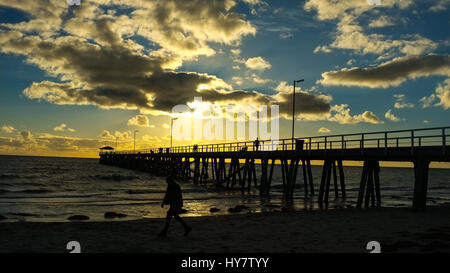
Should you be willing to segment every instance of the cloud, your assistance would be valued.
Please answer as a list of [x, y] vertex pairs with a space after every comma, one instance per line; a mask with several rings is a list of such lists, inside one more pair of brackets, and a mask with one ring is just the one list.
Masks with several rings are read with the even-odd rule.
[[282, 33], [279, 35], [281, 39], [287, 39], [293, 37], [293, 34], [289, 32], [284, 32], [286, 33]]
[[[297, 91], [295, 95], [295, 115], [302, 115], [306, 114], [321, 115], [326, 114], [330, 111], [331, 107], [330, 105], [331, 97], [326, 95], [312, 95], [302, 91]], [[290, 118], [292, 117], [292, 94], [286, 93], [280, 93], [276, 95], [277, 100], [276, 104], [279, 104], [280, 115]]]
[[180, 54], [187, 57], [194, 57], [200, 55], [212, 55], [215, 51], [206, 43], [211, 42], [229, 44], [238, 44], [243, 36], [256, 34], [256, 29], [250, 22], [246, 21], [243, 15], [236, 13], [230, 10], [236, 5], [236, 1], [230, 0], [221, 0], [217, 1], [201, 0], [186, 1], [182, 0], [154, 1], [133, 1], [129, 0], [124, 3], [137, 9], [132, 13], [131, 23], [137, 24], [137, 33], [151, 41], [155, 42], [167, 50], [175, 54]]
[[365, 111], [361, 114], [352, 116], [350, 113], [350, 109], [347, 104], [343, 104], [339, 105], [334, 105], [331, 110], [330, 115], [326, 120], [337, 122], [341, 124], [356, 124], [362, 122], [376, 124], [383, 124], [384, 122], [379, 119], [372, 111]]
[[130, 131], [125, 131], [123, 132], [117, 131], [114, 132], [114, 137], [124, 141], [128, 141], [133, 139], [132, 134]]
[[41, 149], [55, 150], [60, 151], [67, 151], [90, 150], [95, 150], [99, 148], [99, 142], [97, 139], [81, 138], [77, 138], [62, 136], [56, 136], [49, 134], [42, 134], [35, 138], [37, 145], [42, 146]]
[[[361, 114], [357, 115], [350, 115], [351, 110], [347, 104], [335, 105], [331, 106], [332, 96], [326, 95], [313, 91], [314, 89], [308, 91], [304, 91], [299, 87], [299, 92], [296, 88], [296, 95], [295, 100], [296, 104], [295, 108], [296, 112], [296, 117], [300, 120], [307, 120], [311, 121], [326, 120], [336, 122], [342, 124], [356, 124], [362, 122], [376, 124], [381, 124], [383, 123], [372, 111], [365, 111]], [[280, 106], [280, 115], [288, 119], [292, 118], [292, 96], [293, 86], [283, 81], [274, 89], [279, 93], [272, 96]]]
[[[213, 103], [208, 102], [208, 98], [200, 103], [196, 102], [187, 103], [190, 108], [198, 108], [199, 110], [196, 116], [209, 117], [212, 108], [217, 107], [232, 107], [241, 110], [241, 108], [247, 110], [251, 107], [256, 107], [256, 109], [261, 105], [269, 106], [278, 105], [279, 107], [280, 118], [292, 119], [292, 86], [288, 86], [286, 82], [282, 82], [275, 88], [277, 93], [270, 95], [265, 95], [258, 92], [252, 92], [236, 91], [228, 95], [230, 100], [225, 100]], [[306, 91], [299, 89], [296, 93], [296, 117], [299, 119], [316, 120], [327, 116], [331, 108], [330, 103], [332, 97], [312, 90]]]
[[[331, 106], [332, 96], [326, 95], [313, 91], [314, 89], [307, 91], [302, 90], [299, 86], [299, 91], [296, 87], [295, 107], [297, 119], [302, 120], [316, 121], [321, 120], [326, 120], [339, 123], [340, 124], [356, 124], [362, 122], [376, 124], [381, 124], [383, 123], [372, 111], [365, 111], [361, 114], [357, 115], [350, 115], [351, 110], [347, 104], [335, 105]], [[272, 96], [276, 101], [274, 104], [280, 104], [280, 115], [285, 118], [290, 119], [292, 118], [292, 98], [293, 86], [282, 80], [275, 89], [278, 93]]]
[[74, 155], [81, 156], [88, 152], [91, 155], [95, 155], [98, 151], [100, 143], [98, 139], [68, 137], [64, 136], [57, 136], [47, 133], [39, 134], [35, 136], [29, 131], [26, 130], [21, 132], [15, 137], [4, 138], [6, 137], [0, 137], [0, 150], [2, 153], [21, 154], [29, 154], [33, 155], [40, 154], [59, 154], [59, 152], [64, 152], [64, 154], [71, 153]]
[[422, 103], [422, 108], [427, 108], [432, 106], [436, 99], [436, 95], [434, 94], [430, 94], [432, 95], [422, 97], [422, 98], [418, 101]]
[[29, 141], [33, 139], [33, 136], [31, 132], [29, 131], [21, 131], [20, 134], [21, 138], [22, 136], [23, 141]]
[[[102, 108], [140, 109], [150, 111], [170, 111], [173, 106], [184, 103], [196, 96], [208, 96], [210, 100], [228, 99], [230, 92], [221, 92], [221, 88], [231, 88], [222, 80], [214, 76], [198, 73], [163, 71], [161, 67], [162, 59], [131, 52], [127, 48], [101, 49], [95, 46], [74, 38], [59, 38], [53, 43], [49, 44], [42, 41], [36, 40], [36, 47], [41, 47], [35, 55], [46, 55], [46, 60], [38, 59], [37, 63], [46, 70], [61, 74], [62, 80], [70, 77], [72, 81], [63, 83], [57, 83], [49, 81], [34, 83], [23, 91], [25, 96], [32, 99], [42, 99], [59, 105], [97, 105]], [[30, 45], [31, 57], [35, 53]], [[59, 63], [63, 63], [58, 68], [54, 65]], [[200, 89], [201, 85], [207, 88]]]
[[245, 62], [246, 67], [253, 70], [264, 70], [269, 69], [271, 68], [271, 64], [263, 58], [259, 56], [257, 57], [255, 57], [247, 59]]
[[404, 94], [394, 94], [393, 96], [396, 100], [394, 104], [394, 108], [400, 109], [405, 108], [414, 108], [414, 104], [406, 101], [406, 98]]
[[242, 77], [236, 76], [234, 77], [232, 77], [232, 81], [236, 83], [237, 85], [241, 85], [243, 84], [243, 80]]
[[[0, 33], [0, 51], [5, 54], [22, 55], [27, 63], [36, 66], [55, 79], [32, 83], [22, 93], [29, 99], [41, 100], [60, 105], [95, 105], [101, 108], [138, 109], [143, 114], [168, 114], [175, 105], [188, 103], [195, 97], [202, 97], [204, 101], [222, 105], [228, 103], [249, 105], [270, 104], [280, 104], [281, 114], [287, 117], [292, 114], [289, 92], [267, 95], [254, 91], [235, 90], [223, 80], [213, 75], [193, 72], [177, 71], [186, 60], [195, 60], [200, 56], [211, 56], [216, 54], [216, 45], [239, 46], [244, 37], [256, 34], [256, 28], [241, 14], [233, 10], [237, 2], [233, 0], [191, 0], [142, 1], [122, 0], [95, 0], [83, 2], [81, 6], [68, 13], [65, 1], [41, 0], [1, 1], [2, 5], [23, 9], [31, 19], [58, 18], [50, 29], [39, 29], [38, 22], [31, 23], [29, 28], [21, 28], [18, 24], [2, 25]], [[296, 95], [297, 118], [310, 120], [337, 116], [330, 104], [332, 97], [318, 92], [300, 90]], [[245, 60], [235, 57], [236, 64], [245, 64], [249, 69], [263, 71], [271, 68], [271, 64], [261, 56]], [[118, 136], [125, 139], [130, 137], [130, 132], [117, 132], [113, 135], [107, 130], [101, 138], [111, 140]], [[360, 114], [366, 117], [350, 116], [358, 122], [370, 120], [369, 114]], [[270, 81], [257, 76], [252, 79], [262, 84]], [[104, 8], [104, 4], [113, 4], [109, 10]], [[54, 5], [39, 7], [49, 1]], [[234, 50], [234, 55], [238, 56], [242, 52]]]
[[10, 134], [14, 132], [15, 130], [15, 128], [13, 126], [9, 125], [3, 125], [1, 128], [1, 130], [5, 132], [6, 133]]
[[439, 84], [435, 90], [435, 93], [430, 95], [431, 96], [426, 96], [420, 99], [421, 104], [422, 102], [422, 107], [425, 108], [432, 106], [436, 106], [436, 107], [440, 106], [442, 107], [446, 110], [450, 108], [450, 79], [446, 79], [445, 81]]
[[133, 146], [133, 133], [130, 131], [125, 131], [123, 132], [119, 131], [115, 131], [113, 135], [109, 130], [104, 130], [99, 134], [100, 141], [105, 142], [115, 143], [117, 141], [118, 146], [127, 146], [131, 147], [132, 144]]
[[345, 68], [339, 71], [333, 71], [322, 73], [322, 79], [317, 82], [325, 85], [331, 85], [354, 86], [374, 88], [387, 88], [391, 86], [397, 86], [409, 79], [413, 79], [435, 75], [439, 75], [450, 76], [450, 55], [428, 55], [426, 56], [413, 56], [396, 58], [392, 60], [375, 67], [361, 68]]
[[396, 122], [400, 121], [400, 118], [399, 118], [393, 114], [391, 109], [389, 109], [385, 114], [385, 118], [390, 120], [394, 122]]
[[409, 40], [394, 40], [382, 34], [377, 33], [365, 34], [362, 27], [355, 22], [353, 17], [349, 16], [342, 19], [338, 25], [338, 32], [334, 40], [330, 45], [331, 48], [350, 50], [354, 51], [359, 54], [395, 55], [395, 54], [414, 55], [420, 55], [431, 51], [437, 48], [437, 44], [429, 39], [428, 39], [417, 34], [413, 35], [409, 35]]
[[162, 123], [162, 127], [165, 129], [169, 129], [170, 127], [171, 126], [166, 123], [164, 123], [163, 125]]
[[436, 105], [441, 106], [445, 109], [449, 109], [450, 107], [450, 79], [448, 79], [443, 82], [444, 83], [439, 84], [437, 88], [436, 89], [436, 95], [439, 99], [440, 100], [438, 104]]
[[263, 1], [259, 0], [240, 0], [250, 5], [253, 5], [262, 4]]
[[275, 88], [276, 91], [279, 92], [289, 93], [290, 91], [292, 94], [293, 89], [293, 85], [288, 85], [286, 81], [281, 81]]
[[233, 56], [239, 56], [241, 54], [241, 50], [239, 49], [231, 49], [230, 52], [231, 52]]
[[130, 119], [129, 118], [127, 125], [130, 126], [147, 127], [149, 127], [149, 120], [147, 116], [145, 115], [138, 115], [134, 117]]
[[0, 0], [0, 6], [4, 6], [16, 9], [26, 13], [29, 15], [29, 20], [12, 24], [0, 24], [3, 26], [15, 30], [27, 32], [38, 32], [45, 37], [49, 37], [55, 34], [57, 30], [61, 27], [63, 14], [67, 12], [67, 4], [65, 1], [51, 0], [26, 0], [16, 1]]
[[107, 130], [103, 130], [100, 135], [101, 138], [106, 139], [112, 139], [115, 137]]
[[[300, 89], [301, 90], [296, 90], [295, 97], [295, 115], [302, 115], [306, 118], [305, 114], [312, 116], [321, 116], [325, 115], [329, 112], [331, 108], [330, 104], [332, 97], [327, 95], [321, 94], [311, 94], [307, 92]], [[287, 118], [292, 118], [292, 98], [293, 86], [288, 85], [284, 80], [274, 89], [279, 92], [271, 97], [275, 100], [274, 104], [278, 104], [279, 106], [280, 115], [281, 115]]]
[[[315, 10], [317, 13], [317, 18], [322, 21], [325, 20], [330, 20], [342, 18], [343, 15], [351, 14], [355, 16], [359, 16], [364, 13], [375, 8], [375, 6], [369, 5], [367, 1], [353, 0], [340, 1], [330, 0], [308, 0], [304, 5], [304, 9], [307, 11]], [[390, 0], [382, 0], [382, 7], [391, 7], [395, 5], [405, 8], [411, 4], [413, 4], [411, 0], [402, 1]]]
[[369, 23], [369, 27], [374, 28], [378, 28], [382, 27], [391, 26], [395, 25], [393, 21], [389, 17], [385, 16], [381, 16], [378, 18], [373, 20]]
[[257, 84], [265, 84], [272, 81], [271, 79], [264, 79], [255, 74], [252, 74], [250, 77], [251, 80]]
[[75, 129], [69, 128], [68, 128], [66, 124], [63, 123], [55, 127], [54, 128], [53, 130], [58, 132], [62, 132], [66, 131], [71, 132], [75, 132]]
[[327, 128], [323, 127], [322, 127], [318, 129], [318, 133], [324, 134], [331, 133], [331, 130]]
[[[27, 63], [35, 65], [53, 77], [58, 78], [58, 82], [49, 81], [35, 82], [22, 92], [27, 98], [42, 100], [61, 105], [96, 105], [102, 108], [138, 109], [151, 113], [167, 113], [173, 106], [186, 102], [196, 96], [205, 95], [211, 100], [228, 100], [227, 96], [233, 91], [224, 81], [214, 76], [192, 72], [178, 72], [174, 70], [181, 66], [184, 60], [191, 60], [203, 55], [209, 56], [216, 53], [209, 44], [214, 43], [236, 46], [244, 36], [256, 34], [256, 28], [240, 14], [232, 11], [237, 1], [229, 0], [220, 0], [216, 1], [202, 0], [184, 1], [178, 0], [156, 1], [139, 1], [123, 0], [110, 2], [115, 5], [109, 12], [101, 6], [107, 2], [100, 0], [95, 0], [85, 3], [64, 18], [65, 24], [55, 24], [55, 35], [45, 36], [41, 30], [34, 29], [30, 31], [16, 28], [17, 24], [4, 26], [0, 32], [0, 52], [8, 54], [24, 55]], [[2, 1], [2, 5], [25, 10], [32, 18], [38, 17], [44, 20], [53, 15], [41, 12], [49, 7], [42, 1], [22, 0], [20, 5], [9, 1]], [[129, 38], [138, 35], [155, 46], [145, 50], [143, 44]], [[57, 8], [62, 5], [62, 11], [55, 15], [61, 17], [67, 10], [67, 4], [58, 0]], [[129, 12], [114, 13], [114, 9], [128, 8]], [[46, 7], [40, 9], [40, 4]]]
[[434, 12], [439, 12], [447, 10], [450, 6], [450, 1], [448, 0], [437, 0], [433, 5], [429, 7], [429, 11]]
[[316, 53], [322, 52], [325, 53], [329, 53], [333, 51], [327, 46], [317, 46], [314, 50], [313, 52]]
[[158, 137], [156, 136], [144, 135], [143, 137], [142, 135], [142, 140], [147, 143], [151, 144], [154, 143], [159, 143], [163, 141]]
[[370, 28], [378, 27], [383, 27], [392, 24], [392, 20], [382, 13], [391, 8], [397, 7], [404, 10], [413, 4], [412, 0], [399, 1], [393, 0], [385, 0], [381, 1], [381, 6], [377, 5], [369, 5], [367, 1], [359, 0], [336, 1], [332, 0], [309, 0], [304, 5], [305, 11], [316, 11], [318, 20], [322, 21], [329, 20], [338, 20], [337, 26], [337, 30], [334, 35], [334, 40], [330, 45], [316, 47], [315, 52], [328, 52], [330, 47], [340, 49], [351, 50], [361, 54], [384, 54], [391, 55], [396, 54], [415, 55], [419, 55], [433, 50], [437, 47], [437, 43], [419, 35], [410, 34], [405, 36], [406, 39], [395, 40], [381, 33], [374, 33], [366, 34], [363, 27], [359, 25], [358, 20], [362, 15], [375, 16], [379, 17], [368, 24]]

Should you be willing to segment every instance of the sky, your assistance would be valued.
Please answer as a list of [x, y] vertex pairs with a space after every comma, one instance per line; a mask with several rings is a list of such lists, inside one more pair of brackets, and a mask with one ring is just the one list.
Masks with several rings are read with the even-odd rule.
[[[184, 117], [207, 121], [211, 109], [230, 107], [250, 114], [256, 106], [279, 106], [279, 138], [290, 138], [291, 131], [293, 80], [305, 79], [296, 87], [296, 137], [446, 126], [450, 124], [450, 95], [449, 16], [450, 0], [419, 1], [409, 0], [309, 0], [305, 1], [289, 0], [266, 1], [258, 0], [82, 0], [80, 5], [69, 5], [66, 0], [0, 0], [0, 154], [96, 157], [100, 146], [109, 145], [123, 149], [132, 149], [135, 130], [137, 150], [170, 145], [170, 125], [174, 106], [183, 105], [192, 112]], [[230, 141], [222, 139], [175, 140], [174, 145]], [[175, 123], [186, 123], [186, 119], [179, 118]], [[201, 97], [201, 103], [195, 103], [195, 97]], [[249, 133], [245, 139], [254, 138]]]

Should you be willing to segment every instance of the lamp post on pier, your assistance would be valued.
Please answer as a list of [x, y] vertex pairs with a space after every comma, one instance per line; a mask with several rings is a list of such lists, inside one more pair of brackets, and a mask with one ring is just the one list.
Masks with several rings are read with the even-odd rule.
[[172, 143], [173, 129], [173, 121], [179, 119], [177, 118], [171, 118], [171, 133], [170, 144], [170, 148], [172, 148]]
[[292, 118], [292, 139], [294, 139], [295, 133], [295, 93], [296, 83], [299, 83], [304, 81], [304, 79], [300, 79], [302, 80], [294, 80], [293, 83], [293, 101]]
[[134, 132], [134, 147], [133, 151], [134, 151], [133, 153], [135, 153], [135, 147], [136, 147], [135, 143], [136, 145], [136, 133], [140, 131], [136, 130]]

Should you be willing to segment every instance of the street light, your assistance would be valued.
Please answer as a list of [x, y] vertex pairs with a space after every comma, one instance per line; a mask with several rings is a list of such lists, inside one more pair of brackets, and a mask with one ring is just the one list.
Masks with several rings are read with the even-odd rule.
[[140, 131], [136, 130], [134, 132], [134, 150], [133, 148], [135, 154], [135, 148], [136, 144], [135, 146], [136, 142], [136, 133]]
[[170, 144], [170, 148], [172, 148], [172, 142], [173, 128], [173, 121], [179, 119], [177, 118], [171, 118], [171, 135]]
[[293, 83], [293, 102], [292, 119], [292, 139], [294, 139], [295, 123], [295, 91], [296, 83], [299, 83], [304, 81], [304, 79], [300, 79], [302, 80], [294, 80]]

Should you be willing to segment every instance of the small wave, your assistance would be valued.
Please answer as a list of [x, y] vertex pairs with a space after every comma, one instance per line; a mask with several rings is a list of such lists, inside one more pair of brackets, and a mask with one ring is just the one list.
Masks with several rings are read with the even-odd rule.
[[1, 176], [0, 174], [0, 179], [17, 179], [21, 177], [19, 175], [7, 174], [2, 174]]
[[29, 189], [30, 190], [15, 191], [13, 192], [27, 193], [34, 194], [49, 193], [53, 192], [54, 191], [41, 189], [37, 190], [33, 190]]
[[435, 187], [431, 186], [433, 187], [428, 187], [428, 190], [446, 190], [450, 189], [450, 187], [446, 186], [433, 186]]
[[88, 178], [93, 179], [103, 180], [116, 181], [133, 180], [141, 178], [138, 176], [126, 175], [114, 174], [110, 174], [108, 175], [89, 175]]
[[129, 194], [141, 194], [158, 193], [165, 193], [165, 191], [159, 190], [127, 190], [126, 193]]
[[13, 191], [8, 190], [0, 189], [0, 194], [9, 193], [26, 193], [33, 194], [50, 193], [54, 191], [41, 189], [36, 190], [30, 189], [25, 190]]
[[383, 187], [384, 186], [380, 187], [380, 190], [383, 191], [409, 191], [413, 190], [413, 188], [408, 186], [385, 186]]
[[[126, 193], [129, 194], [145, 194], [160, 193], [164, 193], [167, 191], [163, 190], [149, 189], [137, 190], [133, 190], [129, 189], [131, 190], [126, 190]], [[217, 192], [213, 189], [196, 188], [192, 188], [190, 189], [183, 189], [183, 193], [185, 194], [194, 193], [200, 193]]]
[[[59, 199], [88, 198], [106, 196], [110, 194], [98, 193], [94, 193], [96, 194], [75, 194], [67, 195], [63, 194], [51, 195], [40, 195], [42, 196], [36, 195], [15, 195], [11, 196], [9, 195], [5, 196], [1, 196], [1, 200], [18, 199]], [[10, 193], [22, 193], [24, 192], [18, 191], [10, 191]]]
[[49, 176], [43, 173], [38, 173], [40, 174], [19, 174], [21, 175], [15, 174], [1, 174], [0, 176], [0, 180], [17, 179], [35, 179], [37, 178], [42, 179], [43, 177], [47, 177]]
[[47, 185], [39, 183], [31, 182], [14, 182], [16, 183], [4, 184], [2, 185], [15, 186], [19, 185], [23, 187], [23, 186], [38, 187], [42, 187], [49, 186], [47, 183]]
[[27, 217], [35, 217], [40, 215], [29, 213], [9, 213], [8, 215], [16, 216]]

